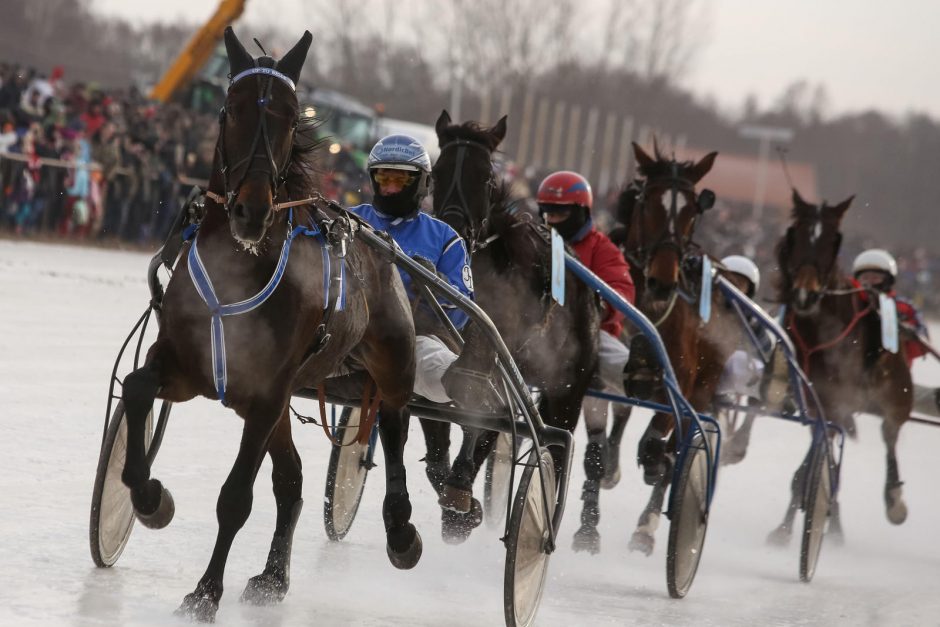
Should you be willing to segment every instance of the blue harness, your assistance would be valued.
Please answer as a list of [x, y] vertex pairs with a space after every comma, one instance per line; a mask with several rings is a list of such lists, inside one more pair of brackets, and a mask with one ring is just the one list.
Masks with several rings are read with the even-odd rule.
[[[214, 383], [219, 400], [226, 406], [227, 371], [223, 317], [246, 313], [259, 307], [273, 294], [283, 277], [288, 261], [291, 245], [295, 238], [300, 235], [315, 237], [320, 244], [323, 258], [323, 270], [324, 312], [331, 312], [331, 271], [330, 244], [323, 231], [314, 223], [311, 228], [303, 225], [291, 228], [293, 221], [293, 208], [288, 216], [288, 235], [284, 241], [275, 271], [266, 286], [254, 296], [239, 302], [224, 305], [220, 303], [198, 251], [198, 229], [190, 226], [184, 234], [184, 240], [192, 239], [192, 245], [188, 254], [188, 267], [190, 276], [197, 291], [209, 309], [211, 316], [210, 330]], [[338, 296], [333, 307], [341, 312], [345, 307], [345, 255], [341, 255], [338, 281]], [[317, 351], [323, 348], [329, 334], [322, 337]], [[326, 313], [321, 328], [325, 332]]]

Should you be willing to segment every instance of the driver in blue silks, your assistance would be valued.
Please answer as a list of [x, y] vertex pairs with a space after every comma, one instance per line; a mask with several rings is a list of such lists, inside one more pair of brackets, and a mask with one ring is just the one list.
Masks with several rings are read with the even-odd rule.
[[[420, 210], [420, 204], [429, 191], [431, 167], [429, 155], [418, 141], [408, 135], [390, 135], [378, 141], [368, 157], [367, 167], [374, 193], [373, 204], [358, 205], [349, 209], [377, 229], [388, 233], [405, 253], [429, 269], [433, 269], [440, 277], [469, 298], [473, 299], [473, 283], [469, 255], [463, 239], [447, 224]], [[416, 370], [415, 393], [433, 402], [446, 403], [452, 400], [442, 385], [441, 378], [458, 357], [437, 336], [421, 334], [416, 337]], [[461, 330], [467, 325], [468, 317], [463, 311], [443, 300], [438, 301], [457, 329]], [[406, 272], [399, 271], [410, 300], [414, 301], [416, 293]]]

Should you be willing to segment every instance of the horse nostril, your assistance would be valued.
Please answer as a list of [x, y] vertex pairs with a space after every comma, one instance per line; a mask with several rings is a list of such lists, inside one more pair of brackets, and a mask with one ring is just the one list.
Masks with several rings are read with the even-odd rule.
[[247, 216], [247, 211], [245, 205], [242, 203], [236, 203], [232, 210], [232, 216], [237, 219], [244, 220]]

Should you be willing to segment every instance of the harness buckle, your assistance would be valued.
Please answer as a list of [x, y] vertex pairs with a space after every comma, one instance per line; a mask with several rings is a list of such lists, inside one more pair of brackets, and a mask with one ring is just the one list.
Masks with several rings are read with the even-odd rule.
[[325, 324], [321, 323], [317, 328], [312, 350], [312, 354], [319, 354], [328, 344], [331, 338], [331, 334], [327, 332]]

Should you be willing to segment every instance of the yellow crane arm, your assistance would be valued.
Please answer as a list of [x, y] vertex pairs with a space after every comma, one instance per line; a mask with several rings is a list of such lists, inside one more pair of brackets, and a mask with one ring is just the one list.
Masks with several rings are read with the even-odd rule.
[[185, 48], [155, 86], [150, 94], [151, 98], [163, 102], [168, 101], [176, 91], [188, 83], [206, 62], [212, 54], [226, 27], [238, 18], [243, 12], [246, 0], [222, 0], [213, 15], [194, 35]]

